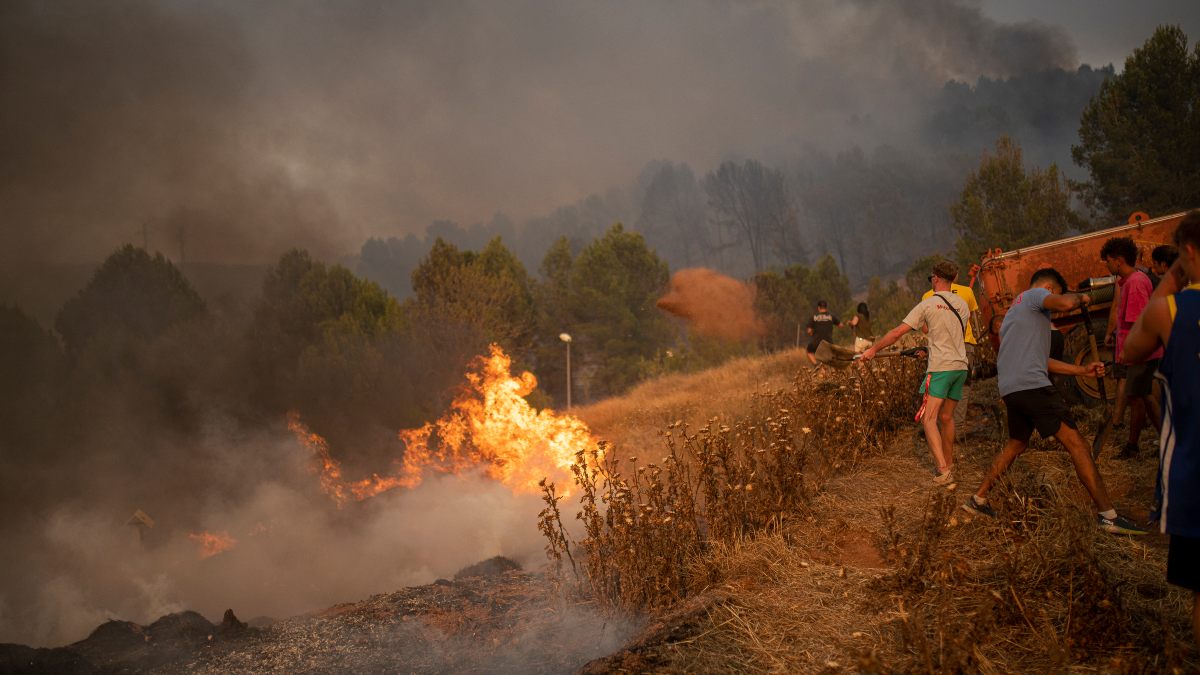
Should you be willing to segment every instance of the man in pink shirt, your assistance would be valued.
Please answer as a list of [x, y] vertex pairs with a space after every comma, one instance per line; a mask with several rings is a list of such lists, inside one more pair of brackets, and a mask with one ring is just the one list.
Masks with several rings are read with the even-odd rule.
[[[1100, 255], [1111, 273], [1116, 275], [1119, 292], [1116, 300], [1115, 355], [1120, 362], [1127, 335], [1148, 304], [1153, 288], [1150, 278], [1135, 266], [1138, 256], [1137, 246], [1130, 237], [1116, 237], [1105, 242]], [[1163, 352], [1160, 347], [1145, 363], [1127, 367], [1125, 392], [1131, 412], [1128, 440], [1117, 459], [1132, 459], [1138, 455], [1138, 442], [1149, 413], [1153, 425], [1158, 429], [1161, 414], [1152, 396], [1153, 379]]]

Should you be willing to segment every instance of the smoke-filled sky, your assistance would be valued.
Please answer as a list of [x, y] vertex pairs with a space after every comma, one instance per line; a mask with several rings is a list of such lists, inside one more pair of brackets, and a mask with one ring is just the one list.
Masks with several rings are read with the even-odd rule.
[[0, 4], [0, 248], [4, 260], [93, 261], [147, 232], [151, 247], [176, 253], [182, 232], [189, 261], [263, 262], [296, 245], [328, 257], [355, 252], [365, 238], [422, 231], [433, 219], [480, 222], [499, 211], [521, 220], [627, 181], [648, 161], [662, 158], [690, 163], [701, 171], [730, 156], [769, 156], [776, 146], [904, 145], [927, 99], [947, 80], [1010, 75], [1030, 70], [1121, 60], [1160, 23], [1179, 22], [1194, 38], [1200, 34], [1194, 2], [1031, 2], [924, 0], [900, 3], [877, 0], [586, 2], [539, 0], [436, 2], [275, 2], [123, 0], [116, 2], [14, 0]]

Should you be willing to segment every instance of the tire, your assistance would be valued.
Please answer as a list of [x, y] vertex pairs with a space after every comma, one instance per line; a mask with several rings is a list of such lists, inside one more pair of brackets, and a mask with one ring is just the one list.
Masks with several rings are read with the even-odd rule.
[[[1061, 382], [1060, 390], [1066, 394], [1069, 390], [1073, 396], [1068, 396], [1068, 401], [1083, 403], [1089, 405], [1099, 405], [1101, 401], [1096, 378], [1080, 376], [1056, 376], [1056, 387]], [[1065, 338], [1062, 360], [1077, 365], [1087, 363], [1092, 361], [1089, 337], [1085, 327], [1082, 323], [1072, 328]], [[1114, 359], [1113, 348], [1103, 345], [1103, 339], [1107, 325], [1106, 320], [1099, 320], [1093, 316], [1091, 320], [1093, 329], [1097, 337], [1097, 350], [1101, 361], [1110, 362]], [[1109, 371], [1103, 379], [1107, 397], [1110, 401], [1116, 398], [1117, 382]]]

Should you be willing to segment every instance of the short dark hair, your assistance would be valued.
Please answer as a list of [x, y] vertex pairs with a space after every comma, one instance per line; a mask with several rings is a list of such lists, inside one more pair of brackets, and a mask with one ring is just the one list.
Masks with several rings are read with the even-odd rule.
[[818, 300], [816, 304], [817, 307], [819, 308], [828, 306], [826, 301], [824, 300]]
[[1136, 263], [1138, 255], [1138, 250], [1136, 245], [1132, 238], [1128, 237], [1115, 237], [1106, 241], [1103, 246], [1100, 253], [1101, 259], [1107, 259], [1111, 257], [1119, 257], [1125, 260], [1126, 263], [1132, 266]]
[[869, 318], [869, 311], [867, 303], [863, 302], [859, 302], [857, 306], [856, 311], [861, 314], [865, 317]]
[[1049, 279], [1055, 282], [1059, 287], [1061, 291], [1065, 292], [1068, 288], [1066, 281], [1056, 269], [1052, 268], [1043, 268], [1036, 271], [1032, 276], [1030, 282], [1031, 287], [1035, 285], [1039, 282], [1045, 279]]
[[1175, 246], [1164, 244], [1153, 249], [1151, 257], [1153, 261], [1157, 262], [1169, 267], [1174, 263], [1178, 256], [1178, 250]]
[[959, 271], [958, 265], [951, 261], [947, 260], [940, 260], [932, 266], [931, 271], [933, 275], [951, 282], [957, 278]]
[[1200, 251], [1200, 209], [1189, 211], [1180, 222], [1174, 234], [1174, 241], [1176, 246], [1181, 249], [1186, 245], [1190, 245], [1194, 248]]

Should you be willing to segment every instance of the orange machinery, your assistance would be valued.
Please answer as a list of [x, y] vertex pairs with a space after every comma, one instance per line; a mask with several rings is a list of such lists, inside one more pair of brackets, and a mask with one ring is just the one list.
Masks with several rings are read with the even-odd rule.
[[[1155, 218], [1138, 211], [1124, 225], [1006, 252], [996, 249], [984, 255], [978, 271], [983, 290], [979, 295], [982, 323], [993, 348], [998, 346], [998, 332], [1002, 318], [1016, 296], [1027, 288], [1032, 274], [1040, 268], [1051, 267], [1057, 269], [1074, 289], [1085, 289], [1094, 300], [1088, 311], [1098, 336], [1104, 336], [1116, 283], [1100, 257], [1100, 250], [1108, 239], [1120, 236], [1132, 237], [1139, 247], [1139, 266], [1149, 267], [1152, 249], [1164, 243], [1170, 243], [1176, 226], [1185, 214], [1181, 213]], [[1053, 317], [1054, 326], [1065, 336], [1063, 359], [1077, 363], [1089, 360], [1090, 353], [1081, 313], [1074, 312]], [[1091, 398], [1100, 398], [1095, 378], [1076, 378], [1076, 385], [1081, 393]], [[1112, 359], [1111, 350], [1102, 349], [1102, 358]], [[1110, 398], [1117, 388], [1111, 384], [1107, 390]]]

